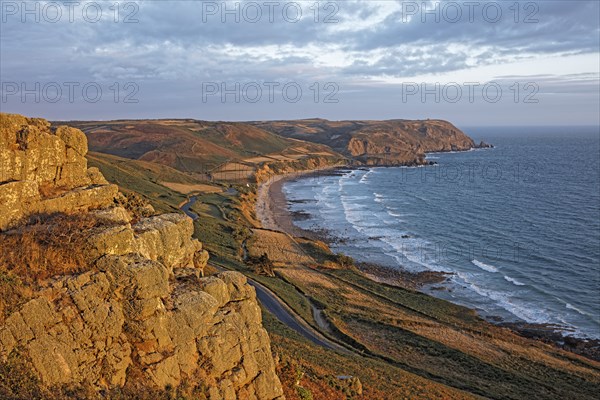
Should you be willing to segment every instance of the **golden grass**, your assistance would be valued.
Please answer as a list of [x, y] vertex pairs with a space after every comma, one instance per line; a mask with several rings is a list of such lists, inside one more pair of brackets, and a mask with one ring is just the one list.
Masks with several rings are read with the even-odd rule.
[[232, 162], [233, 163], [229, 163], [225, 164], [218, 168], [215, 172], [224, 172], [237, 171], [241, 171], [245, 172], [254, 170], [254, 168], [255, 167], [240, 163]]
[[54, 275], [73, 273], [78, 272], [85, 267], [87, 262], [86, 247], [86, 240], [94, 230], [102, 225], [106, 226], [106, 222], [102, 221], [90, 214], [54, 214], [52, 215], [39, 215], [32, 218], [31, 223], [18, 229], [0, 234], [0, 267], [4, 271], [11, 273], [27, 281], [33, 281], [47, 278]]
[[302, 282], [302, 286], [312, 286], [317, 285], [322, 288], [335, 290], [339, 290], [339, 286], [328, 279], [321, 274], [312, 272], [312, 271], [306, 269], [294, 268], [287, 268], [285, 269], [278, 270], [278, 272], [289, 280], [296, 282]]
[[260, 256], [265, 253], [276, 266], [305, 264], [314, 263], [314, 260], [306, 254], [300, 246], [289, 236], [283, 233], [259, 229], [252, 229], [253, 235], [247, 244], [249, 255], [254, 256]]
[[206, 193], [219, 193], [223, 192], [222, 188], [218, 186], [211, 185], [205, 184], [188, 184], [172, 182], [162, 182], [161, 180], [160, 184], [174, 191], [184, 194], [188, 194], [197, 192]]
[[247, 170], [239, 170], [231, 171], [217, 172], [212, 174], [212, 177], [217, 180], [230, 181], [240, 180], [244, 180], [248, 179], [254, 175], [254, 169], [249, 169]]
[[88, 267], [89, 262], [87, 248], [87, 238], [101, 226], [107, 226], [108, 222], [102, 221], [90, 214], [54, 214], [52, 215], [39, 215], [32, 217], [29, 224], [11, 231], [0, 233], [0, 287], [2, 294], [0, 298], [0, 319], [1, 321], [11, 308], [31, 295], [33, 289], [41, 281], [53, 276], [77, 273], [85, 271]]

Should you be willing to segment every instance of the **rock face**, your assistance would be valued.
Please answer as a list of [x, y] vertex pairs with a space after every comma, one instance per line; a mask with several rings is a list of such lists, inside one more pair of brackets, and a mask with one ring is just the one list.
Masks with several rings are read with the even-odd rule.
[[329, 121], [321, 119], [308, 119], [310, 120], [256, 122], [254, 124], [264, 129], [289, 138], [293, 138], [327, 145], [345, 155], [357, 163], [369, 165], [419, 165], [425, 163], [425, 152], [457, 151], [466, 150], [476, 147], [474, 141], [459, 129], [447, 121], [437, 120], [398, 120], [376, 121]]
[[280, 399], [283, 393], [275, 370], [268, 336], [261, 324], [261, 315], [254, 290], [240, 273], [228, 272], [202, 279], [193, 285], [172, 286], [166, 266], [136, 254], [124, 256], [105, 256], [97, 261], [98, 272], [88, 272], [75, 277], [57, 279], [50, 288], [9, 316], [0, 329], [0, 355], [5, 357], [17, 348], [29, 358], [42, 381], [48, 385], [89, 383], [97, 387], [124, 385], [130, 373], [135, 370], [148, 382], [159, 387], [178, 386], [184, 378], [202, 380], [208, 388], [209, 399]]
[[36, 213], [47, 213], [71, 211], [83, 211], [94, 208], [106, 207], [112, 203], [118, 191], [117, 187], [106, 182], [96, 169], [88, 169], [85, 157], [87, 150], [87, 138], [80, 130], [63, 126], [53, 129], [46, 120], [9, 114], [0, 114], [0, 203], [3, 209], [0, 215], [0, 231], [16, 225], [26, 216]]
[[[138, 223], [131, 225], [129, 217], [126, 210], [120, 207], [113, 208], [94, 211], [95, 215], [106, 218], [113, 222], [125, 217], [124, 223], [113, 226], [93, 235], [87, 240], [90, 245], [91, 258], [96, 259], [104, 255], [125, 255], [131, 253], [137, 253], [152, 261], [158, 261], [168, 269], [169, 275], [172, 275], [174, 268], [194, 267], [199, 269], [204, 265], [194, 265], [194, 259], [203, 259], [205, 264], [208, 260], [208, 253], [202, 249], [202, 245], [199, 241], [191, 239], [193, 231], [193, 221], [184, 214], [165, 214], [141, 219]], [[198, 252], [202, 254], [195, 257]]]
[[53, 128], [45, 121], [0, 113], [0, 163], [2, 170], [0, 185], [0, 229], [14, 231], [26, 217], [35, 213], [63, 212], [89, 213], [110, 223], [87, 238], [91, 263], [87, 271], [77, 275], [57, 276], [40, 284], [29, 300], [13, 309], [0, 324], [0, 361], [6, 360], [14, 351], [27, 360], [43, 384], [50, 386], [65, 384], [91, 386], [97, 389], [123, 386], [130, 380], [157, 388], [176, 387], [184, 381], [203, 383], [209, 400], [250, 399], [263, 400], [284, 399], [281, 384], [276, 374], [268, 334], [262, 326], [261, 315], [254, 290], [240, 273], [227, 272], [205, 278], [198, 278], [198, 271], [208, 262], [208, 254], [197, 240], [192, 239], [193, 221], [183, 214], [167, 214], [142, 218], [134, 224], [127, 210], [117, 204], [117, 187], [108, 183], [97, 169], [88, 169], [84, 156], [88, 149], [82, 131], [65, 127]]

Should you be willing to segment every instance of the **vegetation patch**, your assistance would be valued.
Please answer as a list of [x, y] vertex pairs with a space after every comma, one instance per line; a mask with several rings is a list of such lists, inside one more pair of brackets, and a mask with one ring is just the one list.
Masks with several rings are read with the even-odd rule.
[[259, 257], [264, 254], [277, 266], [295, 265], [302, 264], [314, 264], [314, 260], [306, 254], [300, 246], [288, 235], [283, 233], [260, 229], [252, 229], [252, 236], [247, 243], [248, 256]]
[[82, 214], [57, 214], [40, 214], [30, 217], [28, 224], [13, 230], [0, 233], [0, 286], [2, 293], [0, 300], [0, 320], [4, 318], [11, 309], [30, 297], [34, 287], [41, 281], [53, 276], [79, 273], [87, 270], [89, 262], [89, 255], [87, 238], [102, 229], [114, 224], [88, 213]]

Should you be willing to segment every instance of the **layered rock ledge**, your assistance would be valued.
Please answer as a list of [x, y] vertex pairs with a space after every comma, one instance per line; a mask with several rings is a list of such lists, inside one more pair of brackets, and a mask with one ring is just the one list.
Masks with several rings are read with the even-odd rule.
[[[135, 379], [137, 385], [161, 388], [176, 387], [186, 380], [201, 383], [209, 400], [251, 399], [262, 400], [283, 399], [282, 386], [276, 374], [268, 334], [262, 326], [261, 314], [255, 292], [241, 273], [227, 272], [204, 278], [198, 278], [209, 257], [200, 242], [193, 238], [193, 220], [182, 214], [167, 214], [136, 218], [121, 204], [117, 186], [109, 184], [97, 169], [86, 167], [87, 139], [81, 131], [67, 127], [52, 128], [47, 121], [0, 113], [0, 235], [18, 235], [28, 230], [28, 219], [34, 216], [62, 213], [88, 216], [103, 222], [85, 238], [87, 264], [83, 272], [56, 275], [35, 283], [27, 300], [13, 306], [4, 318], [0, 315], [0, 363], [16, 356], [26, 362], [42, 384], [51, 387], [64, 385], [92, 387], [96, 390], [120, 387]], [[41, 218], [35, 228], [53, 229], [52, 220]], [[0, 267], [0, 272], [8, 277], [12, 270]], [[13, 250], [0, 247], [0, 252], [8, 253]]]
[[80, 130], [64, 126], [52, 128], [47, 120], [0, 113], [0, 202], [2, 209], [0, 216], [0, 231], [16, 226], [29, 215], [43, 213], [85, 211], [90, 209], [106, 207], [112, 204], [118, 192], [117, 186], [109, 184], [96, 168], [87, 168], [87, 138]]
[[124, 385], [129, 376], [134, 373], [157, 387], [178, 386], [184, 378], [200, 380], [207, 386], [210, 399], [280, 399], [283, 393], [275, 369], [268, 335], [261, 324], [261, 314], [254, 290], [240, 273], [228, 272], [198, 280], [196, 284], [173, 286], [169, 281], [167, 267], [136, 254], [124, 256], [104, 256], [97, 261], [97, 271], [55, 280], [51, 287], [10, 315], [0, 327], [0, 357], [6, 357], [15, 350], [28, 357], [43, 383], [48, 385], [71, 384], [91, 384], [98, 388]]

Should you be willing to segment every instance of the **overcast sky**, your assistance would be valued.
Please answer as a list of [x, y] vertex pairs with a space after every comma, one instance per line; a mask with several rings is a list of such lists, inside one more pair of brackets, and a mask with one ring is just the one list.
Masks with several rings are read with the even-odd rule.
[[0, 38], [1, 110], [54, 119], [187, 118], [214, 120], [247, 120], [307, 118], [350, 119], [443, 118], [460, 125], [599, 125], [600, 93], [600, 10], [598, 1], [519, 1], [466, 1], [417, 2], [401, 1], [166, 1], [110, 1], [84, 2], [0, 0], [2, 15]]

